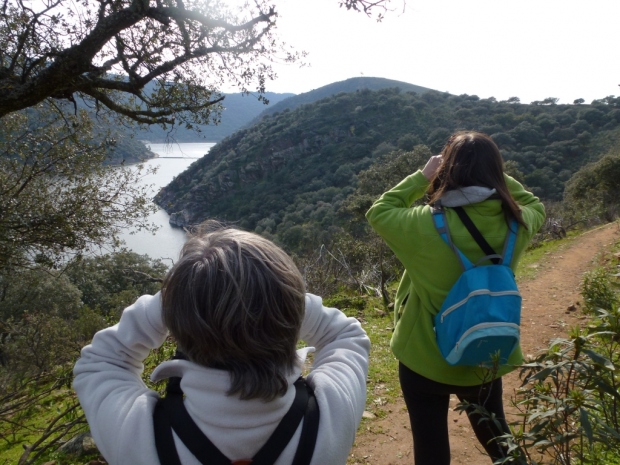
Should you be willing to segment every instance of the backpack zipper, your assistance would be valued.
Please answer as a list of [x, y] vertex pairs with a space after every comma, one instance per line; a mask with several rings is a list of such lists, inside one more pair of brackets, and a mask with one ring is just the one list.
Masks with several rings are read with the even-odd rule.
[[514, 323], [500, 322], [488, 322], [486, 323], [481, 323], [470, 328], [461, 336], [459, 340], [455, 345], [455, 350], [457, 350], [461, 342], [470, 334], [475, 331], [486, 328], [502, 326], [506, 326], [515, 328], [519, 331], [519, 325]]
[[470, 292], [467, 297], [460, 301], [454, 304], [448, 308], [442, 313], [440, 321], [443, 323], [446, 316], [450, 313], [466, 303], [470, 298], [480, 295], [487, 295], [495, 297], [500, 296], [509, 296], [511, 295], [520, 296], [520, 292], [518, 290], [498, 291], [493, 292], [487, 289], [480, 289]]

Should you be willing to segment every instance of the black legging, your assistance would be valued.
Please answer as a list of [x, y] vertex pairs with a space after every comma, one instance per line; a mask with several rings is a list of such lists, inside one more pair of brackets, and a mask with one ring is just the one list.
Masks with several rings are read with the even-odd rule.
[[450, 395], [455, 394], [460, 400], [484, 406], [487, 411], [494, 414], [501, 424], [502, 431], [491, 421], [478, 422], [481, 417], [479, 414], [468, 412], [468, 417], [476, 436], [493, 461], [505, 456], [505, 450], [494, 438], [509, 432], [503, 409], [501, 378], [485, 384], [474, 386], [457, 386], [444, 384], [430, 380], [412, 371], [401, 363], [399, 367], [400, 382], [410, 419], [414, 444], [414, 465], [448, 465], [450, 461], [450, 450], [447, 419]]

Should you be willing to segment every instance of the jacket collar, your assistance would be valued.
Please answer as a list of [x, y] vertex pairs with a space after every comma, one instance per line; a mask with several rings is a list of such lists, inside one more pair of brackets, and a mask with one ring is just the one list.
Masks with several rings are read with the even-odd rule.
[[222, 428], [253, 428], [280, 421], [282, 417], [282, 412], [288, 410], [295, 396], [294, 382], [299, 378], [308, 353], [313, 352], [315, 348], [308, 347], [297, 350], [299, 362], [293, 372], [287, 376], [288, 390], [285, 395], [267, 403], [261, 399], [240, 400], [238, 395], [227, 395], [230, 385], [230, 376], [228, 371], [219, 369], [205, 367], [186, 360], [172, 360], [164, 362], [155, 369], [151, 376], [151, 381], [159, 381], [171, 377], [181, 377], [181, 387], [186, 396], [185, 401], [186, 408], [196, 420]]
[[480, 186], [469, 186], [448, 191], [443, 194], [439, 200], [442, 206], [449, 207], [454, 207], [467, 205], [482, 202], [495, 194], [496, 190]]

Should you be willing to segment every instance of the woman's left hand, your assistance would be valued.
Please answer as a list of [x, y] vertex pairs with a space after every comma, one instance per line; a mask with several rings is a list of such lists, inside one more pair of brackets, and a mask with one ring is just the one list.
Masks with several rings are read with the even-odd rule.
[[436, 155], [431, 157], [430, 157], [422, 171], [426, 178], [430, 180], [434, 176], [438, 170], [442, 163], [442, 155]]

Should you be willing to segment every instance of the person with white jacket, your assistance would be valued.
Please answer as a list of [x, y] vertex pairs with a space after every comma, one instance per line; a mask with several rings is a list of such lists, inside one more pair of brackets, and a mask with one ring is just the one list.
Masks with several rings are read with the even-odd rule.
[[[90, 345], [84, 347], [74, 370], [74, 386], [98, 448], [110, 465], [160, 464], [154, 436], [153, 412], [160, 396], [142, 382], [143, 361], [152, 349], [160, 347], [170, 333], [188, 360], [170, 360], [159, 365], [150, 376], [153, 381], [180, 376], [185, 408], [202, 433], [232, 462], [247, 463], [269, 438], [295, 399], [295, 381], [300, 377], [307, 354], [314, 351], [312, 367], [305, 379], [314, 392], [320, 415], [317, 437], [310, 465], [345, 464], [364, 410], [370, 341], [359, 322], [336, 309], [323, 307], [321, 297], [305, 293], [303, 279], [289, 256], [271, 242], [255, 234], [208, 224], [185, 244], [179, 260], [166, 275], [161, 292], [153, 296], [143, 296], [124, 311], [118, 324], [98, 332]], [[273, 465], [292, 464], [302, 430], [301, 424]], [[201, 464], [175, 433], [173, 441], [182, 465]], [[304, 340], [309, 347], [296, 349], [298, 340]]]

